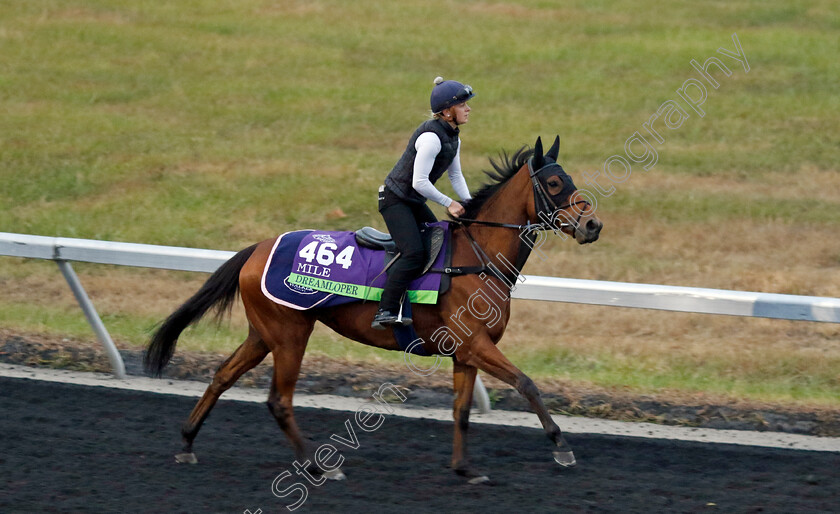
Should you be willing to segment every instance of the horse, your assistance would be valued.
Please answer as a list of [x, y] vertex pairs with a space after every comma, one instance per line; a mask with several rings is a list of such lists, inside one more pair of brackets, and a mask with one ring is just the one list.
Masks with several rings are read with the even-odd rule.
[[[451, 218], [452, 265], [450, 286], [435, 305], [413, 305], [413, 324], [427, 354], [452, 357], [454, 398], [453, 406], [454, 432], [451, 468], [472, 484], [489, 480], [473, 469], [468, 459], [467, 436], [474, 383], [479, 369], [515, 388], [526, 399], [538, 417], [552, 446], [554, 460], [563, 468], [576, 465], [573, 451], [544, 405], [536, 384], [504, 356], [497, 346], [510, 317], [510, 293], [538, 235], [547, 234], [547, 229], [581, 244], [597, 241], [603, 224], [596, 215], [594, 206], [577, 190], [571, 178], [557, 162], [560, 142], [558, 136], [545, 156], [540, 138], [531, 150], [523, 147], [510, 155], [503, 152], [499, 161], [489, 160], [495, 171], [484, 171], [492, 179], [464, 203], [465, 213], [459, 218]], [[309, 454], [293, 413], [293, 396], [307, 343], [316, 322], [321, 322], [345, 338], [387, 350], [400, 350], [393, 333], [370, 328], [378, 302], [360, 302], [298, 311], [271, 301], [261, 290], [261, 276], [275, 240], [269, 239], [243, 249], [216, 270], [201, 288], [160, 325], [150, 340], [143, 362], [148, 373], [159, 376], [171, 358], [180, 333], [214, 308], [219, 316], [230, 309], [239, 292], [250, 328], [244, 342], [218, 367], [213, 379], [182, 427], [183, 450], [175, 456], [178, 462], [197, 463], [192, 445], [204, 421], [222, 393], [234, 385], [240, 376], [263, 361], [270, 351], [275, 365], [267, 406], [293, 447], [297, 461], [309, 465], [312, 471], [333, 479], [345, 478], [340, 469], [321, 469], [307, 461]], [[476, 307], [474, 293], [486, 285], [483, 297], [487, 309], [464, 309], [469, 304]], [[491, 321], [487, 315], [493, 295], [497, 314]], [[442, 330], [462, 337], [436, 338], [434, 332]]]

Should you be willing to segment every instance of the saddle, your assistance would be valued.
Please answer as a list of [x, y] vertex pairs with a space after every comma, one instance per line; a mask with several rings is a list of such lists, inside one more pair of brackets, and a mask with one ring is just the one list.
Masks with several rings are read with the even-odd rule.
[[[361, 246], [375, 250], [385, 250], [385, 256], [386, 270], [399, 258], [400, 254], [390, 234], [385, 233], [370, 227], [363, 227], [355, 232], [355, 241]], [[443, 245], [445, 237], [445, 228], [438, 226], [421, 228], [421, 234], [426, 252], [426, 259], [422, 274], [427, 273], [437, 258]]]

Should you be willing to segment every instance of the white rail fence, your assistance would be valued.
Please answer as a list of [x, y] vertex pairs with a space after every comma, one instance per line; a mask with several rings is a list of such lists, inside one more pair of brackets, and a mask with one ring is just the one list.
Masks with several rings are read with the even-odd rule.
[[[767, 293], [573, 279], [523, 275], [524, 281], [515, 288], [512, 298], [674, 311], [836, 323], [840, 323], [840, 298], [803, 296]], [[125, 375], [123, 362], [101, 320], [71, 266], [70, 261], [202, 272], [212, 272], [233, 256], [236, 252], [31, 235], [0, 232], [0, 256], [6, 256], [52, 260], [56, 262], [97, 335], [107, 351], [115, 376], [122, 379]], [[489, 400], [481, 382], [476, 380], [477, 400], [482, 411], [489, 410]]]

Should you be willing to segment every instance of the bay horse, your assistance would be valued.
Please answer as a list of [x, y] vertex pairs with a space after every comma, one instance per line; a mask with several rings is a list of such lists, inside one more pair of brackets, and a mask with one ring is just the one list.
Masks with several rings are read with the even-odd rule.
[[[467, 435], [474, 383], [479, 369], [515, 388], [531, 404], [553, 446], [554, 459], [564, 468], [575, 465], [575, 455], [547, 410], [533, 381], [511, 363], [496, 346], [503, 334], [511, 313], [509, 293], [534, 244], [536, 229], [561, 231], [582, 244], [596, 241], [603, 226], [593, 207], [576, 189], [571, 178], [556, 161], [559, 153], [559, 135], [545, 156], [539, 137], [532, 151], [522, 148], [510, 156], [503, 153], [500, 162], [490, 161], [496, 172], [485, 172], [492, 180], [464, 204], [465, 215], [452, 219], [452, 284], [435, 305], [413, 305], [414, 325], [427, 354], [452, 356], [454, 371], [454, 436], [451, 468], [474, 484], [487, 479], [472, 469], [467, 458]], [[173, 355], [179, 334], [211, 309], [224, 313], [240, 293], [249, 325], [248, 337], [221, 366], [182, 428], [184, 448], [176, 457], [177, 462], [198, 462], [192, 449], [197, 433], [221, 394], [232, 386], [242, 374], [258, 365], [271, 352], [275, 363], [267, 406], [291, 443], [298, 462], [306, 463], [308, 453], [293, 413], [293, 395], [307, 343], [316, 322], [320, 321], [342, 336], [380, 349], [401, 350], [392, 332], [375, 330], [370, 327], [378, 302], [359, 302], [308, 310], [295, 310], [272, 301], [261, 292], [261, 277], [275, 239], [268, 239], [241, 251], [215, 271], [198, 292], [172, 313], [152, 336], [144, 360], [146, 371], [158, 377]], [[474, 293], [486, 284], [495, 291], [500, 316], [491, 323], [465, 308]], [[454, 351], [432, 335], [440, 327], [465, 335]], [[313, 471], [334, 479], [345, 478], [341, 470], [320, 471], [315, 465]], [[516, 263], [514, 273], [510, 274], [510, 262]]]

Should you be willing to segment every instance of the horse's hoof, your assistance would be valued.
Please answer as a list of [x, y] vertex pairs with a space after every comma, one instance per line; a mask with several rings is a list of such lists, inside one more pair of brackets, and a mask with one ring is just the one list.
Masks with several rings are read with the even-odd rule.
[[463, 477], [468, 479], [467, 483], [471, 485], [484, 484], [490, 485], [491, 481], [487, 475], [480, 475], [474, 471], [468, 468], [463, 468], [459, 469], [455, 469], [456, 474]]
[[324, 471], [323, 476], [328, 479], [337, 481], [346, 480], [346, 475], [339, 469], [328, 471]]
[[191, 453], [181, 453], [175, 455], [175, 459], [177, 463], [188, 464], [197, 464], [198, 461], [194, 453], [190, 452]]
[[554, 460], [561, 466], [565, 468], [572, 467], [576, 465], [576, 460], [574, 455], [572, 451], [558, 450], [553, 451]]
[[490, 482], [490, 481], [489, 477], [485, 475], [480, 475], [482, 476], [477, 476], [468, 480], [468, 484], [472, 485], [485, 484]]

